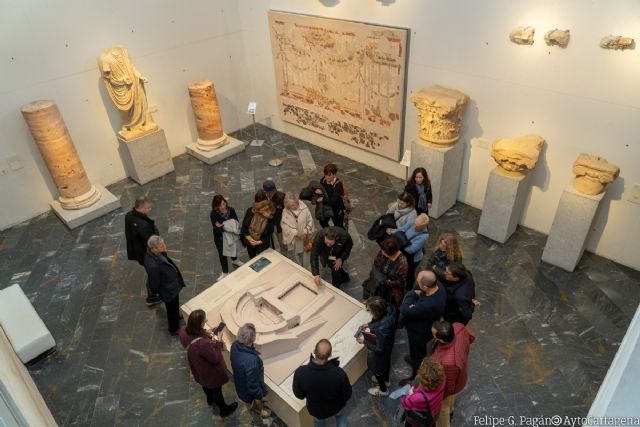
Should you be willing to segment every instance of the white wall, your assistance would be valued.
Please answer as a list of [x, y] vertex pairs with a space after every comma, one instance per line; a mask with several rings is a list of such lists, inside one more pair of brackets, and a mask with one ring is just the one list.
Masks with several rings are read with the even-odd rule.
[[[182, 2], [166, 0], [140, 1], [114, 0], [107, 2], [56, 0], [0, 0], [0, 148], [0, 169], [7, 171], [0, 179], [0, 228], [4, 228], [49, 210], [48, 203], [59, 194], [20, 113], [21, 106], [37, 99], [52, 99], [57, 103], [91, 181], [106, 185], [126, 177], [115, 133], [120, 127], [120, 119], [104, 88], [97, 65], [98, 52], [115, 44], [123, 44], [132, 56], [134, 64], [150, 81], [146, 86], [149, 105], [158, 107], [154, 119], [165, 131], [172, 155], [183, 154], [185, 145], [198, 137], [186, 87], [192, 81], [210, 79], [214, 82], [221, 109], [225, 131], [229, 132], [249, 124], [244, 105], [249, 93], [247, 70], [244, 64], [243, 44], [237, 7], [234, 0], [216, 1], [190, 1], [187, 6]], [[25, 168], [11, 172], [6, 157], [17, 155]]]
[[[471, 100], [463, 119], [462, 142], [467, 146], [459, 201], [482, 208], [489, 170], [496, 166], [490, 156], [490, 145], [495, 139], [533, 133], [543, 136], [547, 144], [534, 174], [533, 185], [522, 224], [548, 233], [563, 189], [572, 181], [571, 165], [581, 152], [600, 155], [621, 168], [621, 175], [608, 189], [593, 226], [587, 249], [640, 270], [640, 205], [628, 202], [632, 186], [640, 181], [640, 61], [640, 49], [624, 51], [603, 50], [599, 46], [600, 38], [611, 33], [634, 37], [640, 44], [640, 3], [634, 0], [605, 1], [553, 0], [531, 2], [527, 0], [399, 0], [395, 1], [355, 0], [240, 0], [239, 5], [247, 60], [254, 89], [253, 96], [258, 103], [258, 116], [263, 123], [403, 178], [405, 169], [396, 163], [281, 121], [277, 111], [275, 83], [266, 13], [271, 9], [411, 28], [411, 40], [408, 73], [408, 94], [435, 83], [458, 89], [470, 95]], [[536, 28], [535, 45], [517, 46], [507, 39], [511, 28], [528, 24]], [[543, 35], [552, 28], [571, 29], [571, 41], [566, 49], [545, 46]], [[405, 147], [417, 136], [418, 123], [416, 108], [408, 101], [405, 130]], [[474, 138], [487, 139], [489, 148], [475, 142]]]

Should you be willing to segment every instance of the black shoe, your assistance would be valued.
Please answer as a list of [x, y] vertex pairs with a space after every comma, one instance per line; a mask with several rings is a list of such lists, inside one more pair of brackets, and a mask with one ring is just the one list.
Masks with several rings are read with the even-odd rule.
[[162, 300], [157, 296], [153, 296], [155, 297], [150, 297], [146, 298], [146, 305], [149, 307], [162, 303]]
[[224, 409], [220, 411], [220, 416], [224, 418], [230, 415], [237, 409], [238, 405], [238, 403], [236, 402], [234, 402], [229, 405], [227, 405]]

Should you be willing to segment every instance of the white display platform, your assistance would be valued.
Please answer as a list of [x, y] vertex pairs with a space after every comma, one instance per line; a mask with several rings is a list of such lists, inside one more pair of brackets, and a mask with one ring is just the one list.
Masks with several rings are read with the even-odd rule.
[[240, 152], [244, 151], [246, 144], [242, 141], [231, 137], [227, 137], [229, 142], [222, 147], [209, 151], [200, 150], [195, 142], [191, 143], [186, 146], [187, 153], [207, 164], [212, 165]]
[[[297, 399], [292, 392], [293, 373], [298, 366], [307, 363], [317, 341], [322, 338], [328, 338], [333, 346], [333, 357], [339, 357], [341, 366], [346, 372], [352, 384], [367, 370], [366, 359], [367, 351], [364, 346], [356, 343], [354, 335], [359, 326], [370, 321], [371, 317], [362, 304], [343, 292], [324, 282], [317, 292], [327, 292], [340, 304], [348, 304], [355, 315], [336, 325], [335, 318], [339, 317], [329, 305], [324, 309], [327, 314], [325, 328], [303, 338], [296, 350], [264, 360], [265, 382], [270, 391], [267, 396], [268, 404], [278, 416], [289, 426], [312, 426], [312, 419], [307, 410], [305, 401]], [[246, 263], [222, 280], [215, 283], [206, 290], [181, 306], [181, 310], [186, 318], [193, 310], [202, 309], [207, 312], [208, 326], [214, 328], [221, 320], [220, 309], [228, 299], [240, 291], [252, 289], [263, 285], [274, 277], [281, 276], [281, 282], [290, 281], [302, 281], [315, 287], [312, 276], [309, 271], [301, 267], [277, 252], [269, 249]], [[228, 351], [233, 340], [231, 333], [226, 329], [223, 337], [225, 348], [224, 355], [227, 365], [231, 369]], [[251, 267], [259, 258], [266, 258], [271, 263], [258, 272], [254, 271]], [[281, 375], [286, 368], [286, 375]], [[330, 325], [332, 330], [326, 330]]]
[[530, 182], [529, 175], [507, 176], [498, 171], [498, 166], [490, 173], [478, 229], [478, 234], [488, 237], [500, 243], [505, 243], [515, 230], [522, 216], [524, 206]]
[[174, 166], [163, 128], [159, 130], [132, 140], [126, 141], [119, 137], [118, 138], [122, 155], [128, 175], [135, 181], [141, 185], [174, 171]]
[[588, 235], [600, 202], [604, 196], [604, 192], [595, 196], [579, 193], [571, 184], [563, 191], [542, 256], [542, 260], [571, 272], [577, 265], [583, 254]]
[[464, 144], [459, 141], [450, 146], [440, 146], [417, 140], [412, 141], [410, 165], [408, 175], [410, 176], [417, 167], [425, 167], [430, 180], [432, 192], [432, 206], [429, 210], [429, 217], [438, 218], [448, 210], [455, 205], [460, 184], [460, 179], [463, 161], [464, 149]]
[[105, 214], [121, 207], [120, 199], [107, 190], [106, 188], [98, 184], [95, 185], [96, 190], [100, 192], [101, 196], [97, 202], [86, 208], [74, 210], [67, 210], [62, 207], [59, 201], [55, 200], [49, 203], [55, 213], [69, 229], [73, 229], [85, 224]]

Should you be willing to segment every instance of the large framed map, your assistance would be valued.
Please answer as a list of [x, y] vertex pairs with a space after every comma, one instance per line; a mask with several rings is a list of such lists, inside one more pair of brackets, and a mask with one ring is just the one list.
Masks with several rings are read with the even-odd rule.
[[280, 113], [282, 119], [346, 143], [398, 161], [402, 143], [406, 89], [406, 64], [409, 33], [407, 29], [275, 11], [269, 11], [269, 21]]

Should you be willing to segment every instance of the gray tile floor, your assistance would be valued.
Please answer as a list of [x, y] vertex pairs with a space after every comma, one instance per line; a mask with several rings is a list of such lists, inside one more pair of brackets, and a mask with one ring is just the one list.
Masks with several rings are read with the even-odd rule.
[[[163, 426], [222, 424], [205, 403], [201, 389], [190, 379], [183, 349], [166, 331], [166, 318], [163, 307], [148, 309], [143, 302], [145, 273], [136, 263], [127, 261], [123, 228], [124, 215], [138, 195], [145, 194], [155, 202], [153, 216], [167, 240], [171, 256], [178, 261], [188, 286], [180, 297], [185, 301], [213, 284], [220, 271], [208, 219], [211, 197], [218, 192], [228, 196], [240, 214], [249, 204], [264, 178], [272, 177], [281, 189], [299, 191], [329, 161], [336, 162], [356, 208], [351, 219], [356, 245], [347, 265], [352, 279], [346, 291], [359, 298], [361, 281], [367, 276], [377, 246], [364, 237], [370, 224], [402, 188], [402, 181], [356, 162], [261, 126], [258, 133], [267, 142], [210, 167], [185, 154], [174, 159], [175, 172], [143, 186], [126, 179], [109, 187], [125, 207], [70, 232], [51, 212], [0, 233], [0, 288], [19, 282], [59, 344], [57, 354], [28, 368], [60, 426], [156, 425]], [[640, 300], [640, 273], [587, 252], [574, 274], [540, 262], [545, 235], [520, 227], [504, 246], [476, 234], [480, 211], [459, 203], [445, 215], [431, 223], [430, 246], [440, 232], [454, 232], [461, 238], [465, 263], [473, 271], [482, 305], [470, 325], [478, 337], [472, 348], [469, 384], [457, 401], [453, 426], [473, 426], [475, 416], [585, 415], [591, 403]], [[398, 402], [368, 395], [369, 374], [357, 381], [349, 408], [351, 425], [388, 426]], [[392, 382], [409, 374], [401, 359], [406, 350], [406, 337], [403, 330], [397, 335]], [[223, 422], [228, 426], [251, 425], [245, 409]], [[278, 168], [269, 167], [266, 162], [276, 156], [285, 162]], [[223, 389], [229, 400], [235, 398], [232, 382]], [[240, 131], [235, 136], [249, 141], [253, 134]], [[309, 153], [318, 167], [309, 164]]]

